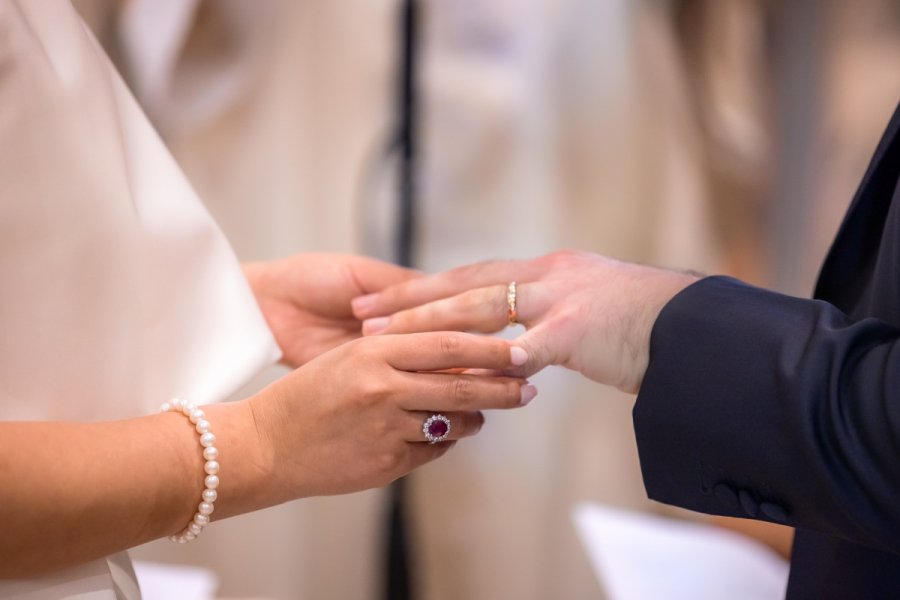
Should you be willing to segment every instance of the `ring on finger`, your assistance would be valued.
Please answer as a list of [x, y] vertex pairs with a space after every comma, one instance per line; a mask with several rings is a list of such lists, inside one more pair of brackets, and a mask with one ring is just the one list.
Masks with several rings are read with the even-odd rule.
[[443, 441], [449, 436], [451, 428], [451, 423], [449, 418], [441, 414], [433, 414], [425, 420], [422, 429], [424, 435], [427, 441], [432, 444], [438, 443]]
[[507, 291], [508, 321], [509, 326], [513, 326], [518, 324], [517, 299], [517, 285], [516, 281], [513, 281], [508, 284]]

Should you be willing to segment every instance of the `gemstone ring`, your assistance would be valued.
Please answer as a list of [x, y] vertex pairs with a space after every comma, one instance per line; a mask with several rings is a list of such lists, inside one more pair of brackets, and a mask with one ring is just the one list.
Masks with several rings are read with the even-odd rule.
[[422, 429], [424, 436], [429, 443], [434, 444], [445, 440], [450, 433], [451, 425], [449, 418], [441, 414], [434, 414], [425, 420]]

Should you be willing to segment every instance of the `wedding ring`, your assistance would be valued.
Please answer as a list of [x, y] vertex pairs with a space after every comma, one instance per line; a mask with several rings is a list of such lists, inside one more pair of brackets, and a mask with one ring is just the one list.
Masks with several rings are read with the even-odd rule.
[[446, 439], [450, 432], [451, 426], [450, 419], [441, 414], [434, 414], [424, 421], [422, 431], [427, 441], [432, 444], [440, 442]]
[[515, 281], [513, 281], [508, 284], [507, 293], [508, 317], [508, 323], [510, 326], [518, 324], [518, 315], [516, 302], [517, 298], [517, 285]]

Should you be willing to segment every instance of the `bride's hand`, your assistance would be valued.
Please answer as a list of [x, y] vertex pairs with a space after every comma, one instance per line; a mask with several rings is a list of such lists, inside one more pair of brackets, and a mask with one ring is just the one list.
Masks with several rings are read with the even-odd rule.
[[[522, 379], [437, 371], [472, 369], [504, 370], [526, 361], [525, 353], [508, 341], [452, 332], [360, 338], [326, 353], [278, 381], [250, 400], [263, 447], [270, 449], [267, 461], [279, 479], [273, 482], [282, 495], [277, 501], [309, 496], [344, 493], [383, 486], [411, 470], [444, 454], [458, 439], [478, 433], [483, 423], [482, 409], [516, 408], [534, 397], [535, 389]], [[428, 444], [422, 430], [426, 418], [438, 413], [450, 418], [449, 441]]]
[[386, 287], [418, 276], [417, 272], [373, 259], [351, 255], [310, 253], [297, 255], [274, 261], [244, 264], [244, 271], [266, 320], [283, 353], [282, 362], [291, 367], [299, 367], [321, 353], [360, 336], [360, 321], [355, 318], [350, 309], [351, 298], [378, 291]]
[[529, 330], [515, 341], [528, 352], [529, 362], [514, 373], [529, 375], [552, 363], [573, 369], [596, 381], [612, 385], [629, 392], [639, 390], [648, 362], [650, 331], [662, 307], [678, 292], [698, 278], [692, 275], [622, 262], [584, 252], [564, 250], [531, 260], [486, 262], [456, 269], [440, 274], [411, 280], [354, 300], [353, 306], [356, 318], [365, 319], [362, 332], [367, 335], [449, 329], [495, 333], [508, 325], [508, 283], [516, 280], [516, 305], [519, 322]]

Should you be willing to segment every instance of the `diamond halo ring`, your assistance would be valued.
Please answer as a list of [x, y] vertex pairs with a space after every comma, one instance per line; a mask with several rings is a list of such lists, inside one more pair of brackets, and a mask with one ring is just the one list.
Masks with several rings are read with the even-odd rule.
[[422, 429], [424, 436], [429, 443], [433, 444], [444, 441], [450, 433], [451, 425], [449, 418], [441, 414], [434, 414], [424, 421]]

